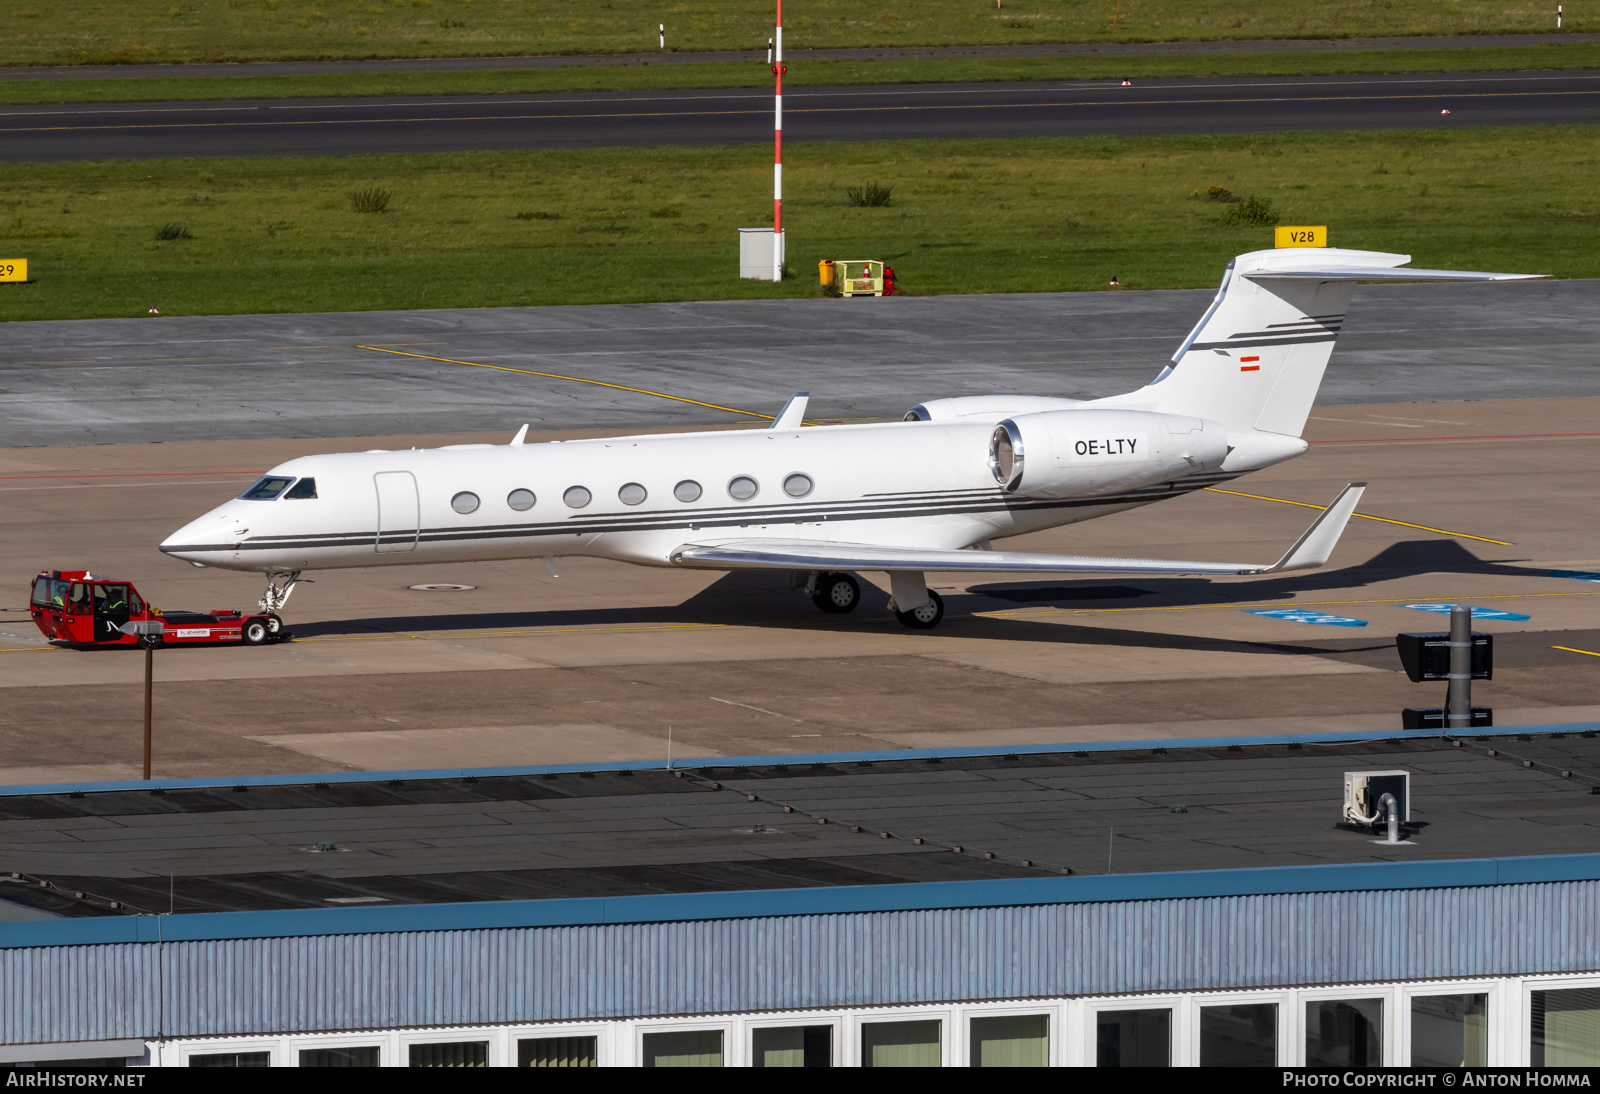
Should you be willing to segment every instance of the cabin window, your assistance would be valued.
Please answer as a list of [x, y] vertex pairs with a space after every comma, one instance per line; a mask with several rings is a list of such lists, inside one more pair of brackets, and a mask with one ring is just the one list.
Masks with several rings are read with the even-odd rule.
[[618, 492], [619, 501], [630, 506], [638, 505], [645, 501], [648, 495], [645, 487], [637, 483], [629, 483], [622, 486]]
[[295, 481], [293, 477], [268, 475], [264, 477], [239, 496], [242, 500], [275, 500]]
[[523, 488], [519, 488], [509, 493], [506, 500], [509, 507], [517, 512], [523, 512], [532, 508], [536, 502], [536, 496], [533, 491]]
[[454, 511], [463, 515], [473, 513], [480, 506], [480, 499], [475, 493], [464, 491], [454, 495], [451, 500], [451, 506]]
[[808, 475], [801, 473], [794, 473], [785, 478], [783, 487], [786, 494], [795, 498], [801, 498], [810, 494], [814, 488], [814, 482]]
[[682, 480], [674, 488], [674, 497], [681, 502], [689, 503], [698, 500], [702, 493], [702, 488], [698, 482], [691, 480]]
[[70, 586], [67, 611], [74, 614], [88, 611], [88, 588], [84, 583], [76, 582]]
[[756, 496], [759, 491], [758, 482], [749, 476], [742, 475], [735, 477], [729, 481], [727, 488], [729, 495], [735, 499], [741, 501], [748, 500]]
[[580, 509], [589, 505], [592, 500], [591, 492], [584, 486], [571, 486], [563, 493], [563, 500], [566, 505], [575, 509]]
[[306, 477], [301, 479], [284, 495], [285, 499], [300, 500], [315, 499], [317, 495], [315, 478]]

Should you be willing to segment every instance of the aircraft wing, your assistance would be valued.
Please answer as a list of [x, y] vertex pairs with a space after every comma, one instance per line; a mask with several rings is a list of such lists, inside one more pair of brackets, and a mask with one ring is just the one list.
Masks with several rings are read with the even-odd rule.
[[1079, 556], [992, 551], [929, 549], [822, 541], [751, 539], [709, 544], [683, 544], [670, 553], [671, 562], [688, 567], [724, 569], [849, 570], [972, 572], [1124, 573], [1206, 575], [1257, 575], [1315, 568], [1326, 563], [1364, 490], [1365, 482], [1349, 484], [1276, 563], [1230, 563]]

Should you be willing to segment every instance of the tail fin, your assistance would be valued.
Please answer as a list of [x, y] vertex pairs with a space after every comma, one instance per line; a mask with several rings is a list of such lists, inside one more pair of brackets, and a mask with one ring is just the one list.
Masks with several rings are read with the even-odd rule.
[[1258, 431], [1298, 437], [1303, 430], [1358, 280], [1440, 280], [1459, 281], [1518, 280], [1544, 276], [1397, 268], [1411, 260], [1408, 255], [1340, 249], [1292, 248], [1243, 253], [1228, 265], [1215, 300], [1160, 375], [1140, 391], [1085, 405], [1138, 407], [1216, 420], [1232, 432]]

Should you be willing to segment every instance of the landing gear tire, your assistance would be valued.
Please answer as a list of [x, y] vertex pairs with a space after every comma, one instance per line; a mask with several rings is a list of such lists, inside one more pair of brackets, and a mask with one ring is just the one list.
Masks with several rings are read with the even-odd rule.
[[930, 629], [936, 627], [944, 616], [944, 607], [942, 599], [935, 591], [930, 589], [926, 592], [930, 599], [928, 603], [910, 611], [896, 611], [895, 616], [902, 625], [914, 629]]
[[815, 605], [824, 612], [843, 614], [852, 611], [859, 605], [861, 598], [860, 585], [852, 575], [847, 573], [825, 573], [818, 576], [812, 598]]
[[253, 618], [245, 622], [241, 630], [241, 640], [244, 645], [259, 646], [268, 642], [271, 635], [268, 623], [264, 618]]
[[281, 618], [275, 613], [269, 613], [266, 617], [266, 622], [269, 633], [273, 638], [278, 637], [282, 631], [283, 624]]

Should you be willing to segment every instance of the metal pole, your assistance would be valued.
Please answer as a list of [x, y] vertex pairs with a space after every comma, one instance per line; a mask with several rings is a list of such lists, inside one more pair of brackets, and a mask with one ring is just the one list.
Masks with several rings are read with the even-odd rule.
[[140, 640], [145, 644], [144, 721], [143, 779], [148, 782], [151, 778], [152, 728], [153, 645], [147, 637]]
[[1471, 666], [1472, 658], [1471, 607], [1456, 605], [1450, 609], [1450, 636], [1447, 646], [1450, 652], [1447, 691], [1445, 729], [1450, 730], [1469, 730], [1471, 726]]
[[782, 61], [782, 0], [776, 0], [776, 22], [773, 55], [773, 67], [775, 78], [775, 136], [773, 278], [774, 282], [781, 282], [784, 257], [782, 214], [782, 77], [784, 69]]
[[664, 24], [658, 25], [658, 30], [660, 37], [660, 48], [664, 50]]

